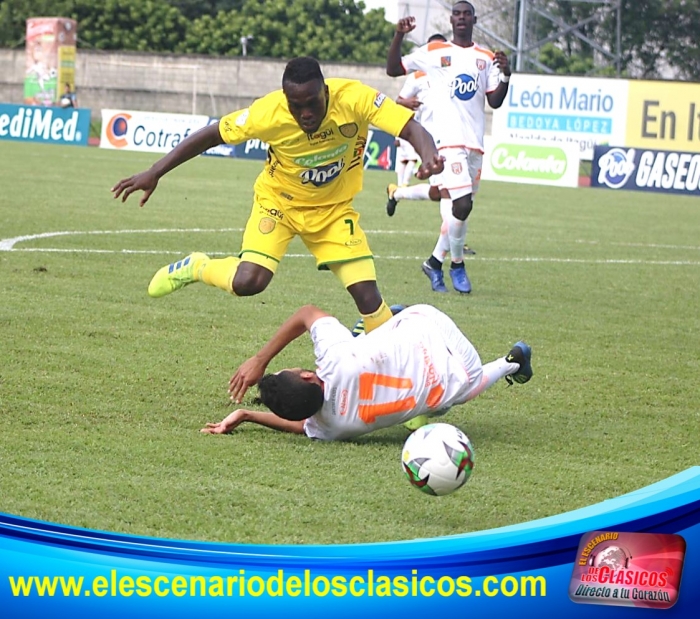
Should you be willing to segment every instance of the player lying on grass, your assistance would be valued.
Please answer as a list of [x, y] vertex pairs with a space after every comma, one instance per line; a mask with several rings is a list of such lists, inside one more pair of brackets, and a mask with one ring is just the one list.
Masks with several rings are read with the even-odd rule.
[[[229, 433], [245, 421], [322, 440], [345, 440], [407, 421], [421, 415], [439, 416], [455, 405], [473, 399], [501, 378], [525, 384], [532, 377], [531, 348], [523, 342], [517, 342], [506, 356], [483, 365], [475, 348], [448, 316], [428, 304], [410, 306], [364, 337], [356, 337], [336, 319], [315, 306], [308, 305], [301, 308], [286, 321], [258, 353], [243, 363], [230, 380], [229, 391], [232, 402], [240, 403], [248, 388], [258, 384], [259, 399], [271, 412], [237, 409], [219, 423], [209, 423], [200, 431], [211, 434]], [[306, 331], [310, 333], [316, 359], [316, 370], [288, 369], [265, 375], [266, 367], [276, 355]]]

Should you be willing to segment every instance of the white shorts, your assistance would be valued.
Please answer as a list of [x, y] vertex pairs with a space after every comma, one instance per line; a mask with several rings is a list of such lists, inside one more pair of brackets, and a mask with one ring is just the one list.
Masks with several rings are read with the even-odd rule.
[[444, 170], [441, 175], [443, 188], [449, 191], [451, 199], [455, 200], [463, 196], [477, 193], [480, 181], [483, 158], [483, 153], [477, 150], [462, 148], [449, 147], [440, 149], [440, 154], [445, 157]]
[[398, 144], [396, 154], [396, 160], [402, 162], [414, 161], [418, 161], [419, 157], [415, 150], [411, 144], [405, 140], [398, 138]]

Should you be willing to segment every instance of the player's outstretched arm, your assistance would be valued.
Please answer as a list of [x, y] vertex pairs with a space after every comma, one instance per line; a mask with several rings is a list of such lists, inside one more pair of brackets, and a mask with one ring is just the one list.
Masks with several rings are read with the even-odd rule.
[[405, 75], [405, 70], [401, 62], [401, 48], [403, 40], [406, 34], [414, 30], [416, 26], [415, 17], [409, 16], [403, 18], [398, 21], [394, 35], [387, 56], [386, 71], [389, 76], [395, 77]]
[[196, 131], [181, 142], [171, 151], [147, 170], [120, 181], [111, 189], [115, 199], [121, 197], [123, 203], [135, 191], [143, 191], [143, 195], [139, 203], [140, 206], [144, 206], [156, 188], [160, 178], [174, 168], [213, 147], [224, 143], [217, 124], [213, 124]]
[[270, 361], [290, 343], [309, 330], [315, 321], [329, 314], [314, 305], [307, 305], [302, 307], [286, 320], [268, 342], [263, 346], [259, 352], [241, 365], [231, 379], [229, 385], [229, 392], [230, 398], [233, 402], [240, 403], [248, 388], [258, 383], [263, 376]]
[[304, 434], [304, 420], [298, 421], [292, 421], [280, 418], [273, 413], [269, 412], [254, 411], [246, 409], [236, 409], [220, 422], [216, 423], [207, 423], [205, 427], [199, 431], [208, 434], [226, 434], [230, 433], [242, 423], [247, 422], [253, 423], [280, 431], [298, 434]]

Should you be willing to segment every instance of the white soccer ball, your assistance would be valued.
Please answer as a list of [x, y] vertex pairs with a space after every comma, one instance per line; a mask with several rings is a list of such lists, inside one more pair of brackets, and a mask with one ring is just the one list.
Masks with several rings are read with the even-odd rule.
[[424, 426], [412, 433], [405, 442], [402, 453], [402, 468], [409, 481], [413, 486], [430, 495], [439, 496], [450, 494], [465, 484], [471, 474], [474, 464], [474, 451], [469, 439], [463, 432], [456, 427], [445, 423], [437, 423]]

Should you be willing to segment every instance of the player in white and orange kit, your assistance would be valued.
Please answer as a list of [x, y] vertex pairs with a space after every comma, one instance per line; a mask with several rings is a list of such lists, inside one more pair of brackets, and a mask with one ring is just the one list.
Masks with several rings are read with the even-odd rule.
[[[396, 208], [397, 202], [402, 199], [440, 201], [440, 175], [432, 175], [429, 183], [409, 184], [412, 177], [411, 161], [414, 168], [418, 158], [417, 154], [412, 157], [411, 152], [403, 147], [404, 140], [397, 139], [396, 165], [397, 183], [388, 185], [386, 211], [389, 216], [393, 216]], [[414, 112], [414, 119], [418, 122], [430, 133], [433, 109], [425, 103], [430, 86], [426, 73], [422, 71], [416, 71], [408, 74], [396, 101]], [[446, 42], [446, 38], [440, 34], [433, 34], [427, 42], [438, 41]]]
[[[258, 353], [242, 364], [230, 382], [229, 392], [233, 402], [239, 402], [249, 387], [258, 383], [261, 400], [273, 413], [238, 409], [218, 423], [209, 423], [201, 432], [215, 434], [228, 433], [245, 421], [322, 440], [348, 440], [379, 429], [403, 423], [421, 415], [438, 416], [454, 406], [472, 399], [503, 377], [522, 384], [532, 377], [531, 348], [523, 342], [517, 342], [508, 355], [484, 365], [474, 347], [448, 316], [430, 305], [414, 305], [405, 309], [365, 336], [356, 338], [336, 319], [314, 306], [304, 306], [288, 319]], [[264, 375], [269, 362], [290, 343], [307, 331], [311, 334], [316, 360], [316, 370], [290, 369]]]
[[470, 293], [471, 286], [464, 267], [464, 243], [467, 227], [466, 221], [472, 209], [473, 195], [478, 189], [483, 156], [484, 118], [485, 100], [494, 108], [500, 107], [506, 97], [511, 71], [506, 54], [500, 51], [494, 53], [475, 44], [471, 37], [477, 18], [472, 3], [461, 0], [453, 5], [450, 20], [453, 30], [453, 39], [449, 42], [433, 41], [406, 56], [401, 57], [401, 45], [406, 34], [415, 28], [415, 18], [407, 17], [399, 20], [387, 59], [387, 74], [397, 76], [419, 70], [426, 73], [431, 86], [425, 104], [434, 109], [431, 131], [441, 155], [445, 156], [445, 169], [442, 175], [442, 186], [448, 190], [452, 203], [448, 208], [440, 207], [443, 218], [443, 231], [432, 256], [421, 266], [430, 279], [434, 291], [446, 291], [442, 275], [442, 258], [447, 248], [452, 258], [450, 273], [454, 288], [461, 293]]

